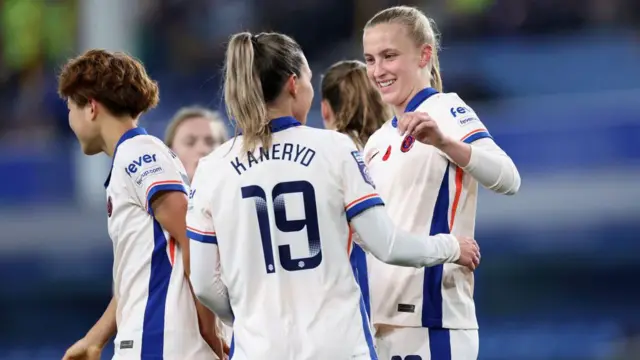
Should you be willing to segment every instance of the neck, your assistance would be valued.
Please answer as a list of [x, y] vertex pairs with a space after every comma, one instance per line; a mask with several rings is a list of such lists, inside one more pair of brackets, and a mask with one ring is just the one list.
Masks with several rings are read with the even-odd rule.
[[270, 120], [282, 117], [287, 117], [287, 116], [291, 117], [293, 116], [291, 112], [290, 111], [286, 111], [279, 109], [274, 109], [269, 109], [268, 112], [268, 116], [269, 120]]
[[416, 95], [418, 93], [424, 89], [431, 86], [431, 80], [430, 76], [415, 84], [412, 90], [409, 95], [402, 103], [398, 105], [394, 105], [394, 109], [395, 115], [398, 118], [403, 115], [408, 104]]
[[107, 126], [103, 126], [102, 133], [103, 144], [102, 151], [110, 157], [113, 157], [117, 143], [124, 134], [129, 130], [137, 127], [137, 120], [129, 117], [118, 119], [114, 118], [105, 120]]

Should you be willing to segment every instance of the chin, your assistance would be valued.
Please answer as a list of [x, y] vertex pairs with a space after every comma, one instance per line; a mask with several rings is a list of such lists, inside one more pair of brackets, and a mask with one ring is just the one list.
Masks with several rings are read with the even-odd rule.
[[82, 144], [82, 150], [85, 155], [89, 155], [89, 156], [98, 154], [102, 152], [102, 149]]
[[382, 100], [387, 104], [393, 106], [398, 106], [402, 104], [401, 96], [396, 92], [391, 92], [393, 93], [382, 93], [381, 96]]

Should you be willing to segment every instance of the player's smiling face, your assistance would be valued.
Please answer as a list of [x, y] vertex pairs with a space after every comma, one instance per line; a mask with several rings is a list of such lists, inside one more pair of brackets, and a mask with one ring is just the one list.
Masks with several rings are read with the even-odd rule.
[[384, 102], [397, 107], [404, 107], [408, 102], [413, 94], [422, 89], [421, 82], [421, 55], [420, 48], [416, 46], [404, 25], [392, 23], [385, 23], [372, 26], [365, 30], [363, 38], [364, 56], [367, 67], [368, 76], [380, 92]]
[[95, 105], [90, 102], [83, 107], [80, 106], [72, 100], [68, 98], [67, 103], [69, 111], [69, 123], [70, 127], [76, 136], [81, 146], [84, 153], [88, 155], [93, 155], [102, 152], [99, 127], [95, 118]]

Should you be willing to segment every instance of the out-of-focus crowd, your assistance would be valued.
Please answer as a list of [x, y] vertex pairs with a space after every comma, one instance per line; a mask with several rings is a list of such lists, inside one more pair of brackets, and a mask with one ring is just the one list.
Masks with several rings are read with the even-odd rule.
[[[298, 40], [311, 60], [320, 58], [339, 43], [358, 41], [364, 22], [379, 9], [398, 2], [387, 0], [302, 0], [294, 2], [285, 0], [137, 0], [138, 34], [136, 53], [155, 77], [179, 77], [181, 86], [200, 86], [204, 79], [215, 78], [222, 64], [224, 44], [230, 34], [243, 29], [260, 30], [276, 30], [290, 34]], [[83, 0], [0, 0], [0, 143], [38, 145], [68, 135], [65, 106], [55, 95], [56, 70], [65, 59], [79, 51], [80, 28], [78, 19]], [[419, 6], [437, 20], [440, 29], [445, 35], [445, 46], [461, 41], [472, 41], [479, 38], [513, 38], [535, 35], [546, 36], [588, 28], [621, 27], [640, 28], [640, 2], [633, 0], [425, 0], [402, 3]]]

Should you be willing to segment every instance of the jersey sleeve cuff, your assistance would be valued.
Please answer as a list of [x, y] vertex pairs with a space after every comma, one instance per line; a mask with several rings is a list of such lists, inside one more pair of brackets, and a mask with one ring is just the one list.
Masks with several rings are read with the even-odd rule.
[[188, 226], [187, 229], [187, 238], [203, 243], [212, 244], [217, 244], [217, 238], [215, 232], [207, 232], [196, 229]]
[[380, 197], [376, 194], [369, 194], [353, 201], [346, 206], [346, 213], [347, 221], [349, 221], [356, 216], [366, 210], [372, 207], [377, 206], [384, 206], [384, 203]]
[[146, 204], [147, 212], [151, 215], [153, 215], [153, 211], [151, 207], [151, 201], [155, 195], [159, 192], [166, 191], [179, 191], [187, 195], [186, 189], [181, 181], [171, 180], [161, 181], [152, 183], [147, 189], [146, 194]]
[[466, 142], [464, 143], [470, 144], [477, 140], [484, 138], [492, 138], [492, 137], [486, 129], [477, 129], [470, 132], [461, 138], [461, 141]]

